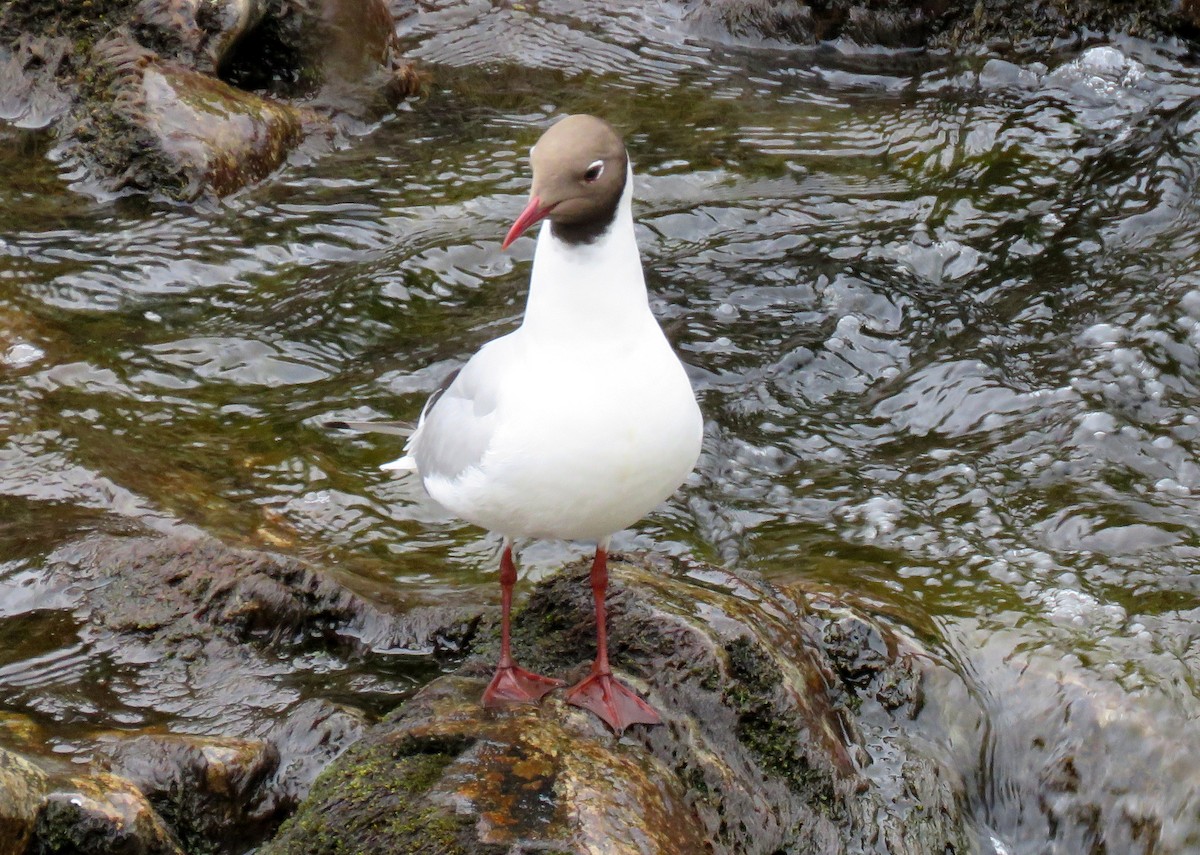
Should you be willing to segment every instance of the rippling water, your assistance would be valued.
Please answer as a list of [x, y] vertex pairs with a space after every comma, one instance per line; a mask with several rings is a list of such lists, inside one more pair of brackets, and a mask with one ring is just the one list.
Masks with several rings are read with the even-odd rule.
[[[996, 852], [1035, 851], [1053, 832], [1025, 797], [1038, 769], [1011, 740], [1081, 708], [1129, 722], [1095, 737], [1100, 749], [1136, 757], [1172, 738], [1196, 748], [1200, 666], [1200, 205], [1200, 75], [1167, 47], [1137, 42], [1010, 60], [865, 51], [846, 44], [807, 49], [731, 45], [652, 4], [563, 0], [535, 4], [431, 3], [398, 24], [412, 54], [435, 73], [433, 91], [343, 150], [300, 164], [219, 206], [191, 210], [129, 198], [101, 201], [66, 189], [39, 138], [13, 137], [0, 169], [0, 576], [31, 574], [41, 555], [83, 531], [193, 528], [396, 582], [405, 598], [491, 599], [497, 542], [431, 508], [415, 484], [377, 471], [399, 452], [400, 439], [335, 435], [321, 426], [330, 418], [414, 418], [427, 394], [482, 343], [518, 324], [534, 241], [502, 254], [498, 245], [528, 191], [526, 152], [546, 124], [565, 112], [600, 112], [624, 129], [638, 175], [635, 213], [655, 311], [688, 363], [707, 418], [704, 457], [686, 487], [616, 546], [695, 555], [782, 578], [814, 578], [900, 615], [979, 685], [987, 756], [978, 760], [980, 838]], [[67, 624], [54, 648], [0, 654], [0, 699], [16, 700], [48, 672], [87, 696], [82, 642]], [[1144, 761], [1180, 825], [1162, 832], [1164, 845], [1197, 840], [1197, 772]], [[525, 575], [544, 575], [577, 549], [540, 543], [525, 550]], [[17, 603], [2, 613], [0, 638], [30, 619]], [[52, 739], [66, 707], [35, 710]]]

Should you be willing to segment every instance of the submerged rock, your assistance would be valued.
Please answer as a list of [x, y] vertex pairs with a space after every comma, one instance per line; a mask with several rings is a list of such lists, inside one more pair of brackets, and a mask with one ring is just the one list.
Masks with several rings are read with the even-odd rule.
[[[688, 578], [643, 562], [613, 562], [609, 600], [613, 664], [663, 714], [663, 727], [634, 727], [618, 740], [595, 718], [551, 695], [540, 707], [487, 712], [478, 703], [490, 668], [486, 654], [466, 664], [458, 675], [438, 678], [337, 760], [277, 837], [262, 850], [265, 855], [339, 852], [423, 852], [420, 841], [434, 838], [446, 853], [557, 851], [580, 853], [741, 853], [882, 851], [904, 853], [969, 851], [964, 782], [908, 731], [921, 708], [922, 651], [887, 625], [797, 591], [782, 590], [709, 567], [691, 567]], [[514, 641], [518, 661], [534, 670], [571, 679], [584, 675], [592, 654], [594, 624], [585, 564], [540, 584], [516, 622]]]
[[191, 636], [272, 644], [302, 644], [317, 640], [358, 650], [387, 649], [434, 654], [460, 649], [474, 635], [483, 615], [476, 609], [458, 606], [419, 607], [398, 615], [375, 605], [304, 562], [270, 553], [231, 548], [213, 539], [141, 537], [98, 537], [59, 549], [52, 555], [47, 567], [50, 583], [74, 588], [81, 598], [76, 612], [90, 624], [117, 633], [179, 641]]

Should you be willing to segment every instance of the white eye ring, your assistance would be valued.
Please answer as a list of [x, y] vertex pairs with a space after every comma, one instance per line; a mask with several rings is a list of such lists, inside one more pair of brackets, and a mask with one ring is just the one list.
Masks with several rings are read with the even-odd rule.
[[596, 181], [602, 176], [604, 169], [604, 162], [601, 160], [597, 160], [589, 165], [584, 175], [584, 180], [589, 183]]

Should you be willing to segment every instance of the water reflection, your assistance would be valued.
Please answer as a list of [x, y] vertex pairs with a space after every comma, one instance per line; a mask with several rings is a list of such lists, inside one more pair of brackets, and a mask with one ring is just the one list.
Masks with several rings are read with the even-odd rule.
[[[32, 560], [79, 530], [194, 526], [233, 541], [277, 547], [373, 579], [394, 579], [408, 597], [490, 597], [496, 543], [429, 506], [417, 486], [376, 470], [399, 452], [398, 438], [336, 436], [321, 426], [330, 418], [412, 418], [442, 377], [484, 342], [519, 322], [532, 242], [501, 254], [498, 243], [526, 193], [524, 151], [556, 114], [600, 111], [625, 128], [639, 177], [636, 216], [656, 313], [689, 363], [708, 421], [702, 464], [679, 495], [616, 545], [699, 555], [786, 579], [801, 574], [903, 609], [914, 626], [932, 622], [950, 658], [994, 693], [981, 698], [990, 752], [980, 771], [981, 812], [998, 851], [1021, 851], [1054, 832], [1019, 815], [1034, 772], [1004, 764], [1019, 714], [1046, 724], [1081, 703], [1147, 717], [1141, 731], [1105, 736], [1124, 755], [1196, 718], [1200, 460], [1200, 275], [1196, 196], [1198, 75], [1167, 49], [1137, 42], [1021, 61], [745, 47], [704, 39], [668, 8], [565, 1], [539, 4], [429, 3], [399, 24], [412, 53], [438, 71], [434, 94], [353, 145], [203, 212], [126, 199], [99, 205], [56, 186], [37, 152], [0, 163], [5, 219], [0, 245], [0, 496], [23, 507], [26, 543], [0, 533], [9, 556]], [[115, 723], [141, 697], [134, 669], [105, 696], [35, 702], [38, 680], [80, 681], [79, 632], [52, 609], [49, 650], [7, 652], [0, 662], [0, 697], [55, 727], [76, 703]], [[1033, 666], [1068, 685], [1038, 707], [1006, 711], [1017, 673]], [[526, 575], [544, 575], [577, 550], [541, 543], [525, 552]], [[1174, 799], [1194, 816], [1198, 791], [1182, 776]], [[151, 700], [164, 722], [198, 713]], [[34, 618], [16, 606], [4, 616], [5, 633]], [[26, 168], [43, 173], [35, 192], [12, 177]]]

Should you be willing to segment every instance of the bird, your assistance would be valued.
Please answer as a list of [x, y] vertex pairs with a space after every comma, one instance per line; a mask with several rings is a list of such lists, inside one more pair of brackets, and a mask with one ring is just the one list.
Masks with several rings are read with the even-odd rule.
[[483, 345], [427, 402], [401, 457], [383, 468], [417, 472], [429, 496], [460, 519], [500, 535], [501, 636], [499, 662], [481, 700], [485, 708], [536, 703], [565, 682], [525, 670], [514, 662], [510, 640], [512, 594], [517, 575], [512, 550], [516, 540], [551, 539], [595, 543], [590, 575], [596, 622], [596, 653], [587, 677], [566, 691], [565, 701], [592, 712], [618, 735], [632, 724], [660, 724], [659, 712], [613, 675], [608, 655], [606, 597], [611, 536], [637, 522], [677, 490], [696, 466], [703, 438], [703, 420], [691, 382], [651, 310], [632, 216], [633, 170], [622, 136], [603, 118], [580, 114], [566, 116], [548, 128], [530, 151], [532, 179], [530, 199], [501, 242], [505, 251], [529, 228], [540, 222], [524, 316], [518, 328]]

